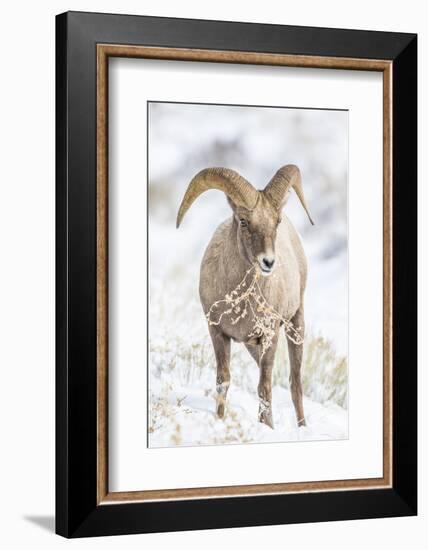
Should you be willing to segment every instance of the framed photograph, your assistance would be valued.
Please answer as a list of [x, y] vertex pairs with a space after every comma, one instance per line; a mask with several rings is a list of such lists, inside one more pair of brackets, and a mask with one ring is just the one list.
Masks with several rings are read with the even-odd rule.
[[417, 36], [410, 34], [70, 12], [56, 16], [57, 338], [56, 397], [56, 529], [61, 536], [74, 537], [415, 515], [417, 511], [416, 324], [416, 216], [417, 196], [416, 143]]

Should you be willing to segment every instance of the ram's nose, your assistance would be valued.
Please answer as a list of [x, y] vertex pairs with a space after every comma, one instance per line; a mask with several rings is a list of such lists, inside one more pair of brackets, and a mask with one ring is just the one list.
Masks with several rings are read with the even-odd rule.
[[272, 257], [263, 257], [262, 262], [263, 267], [264, 267], [270, 270], [273, 268], [275, 261], [276, 260]]
[[274, 267], [275, 261], [275, 257], [272, 255], [260, 255], [258, 259], [262, 274], [266, 275], [270, 275], [272, 272]]

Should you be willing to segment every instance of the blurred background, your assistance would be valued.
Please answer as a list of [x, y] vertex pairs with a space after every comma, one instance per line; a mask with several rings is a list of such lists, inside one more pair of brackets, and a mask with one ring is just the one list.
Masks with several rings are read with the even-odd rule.
[[[149, 437], [151, 446], [202, 444], [303, 439], [334, 439], [347, 437], [347, 356], [348, 334], [347, 215], [348, 113], [344, 111], [167, 103], [150, 103], [148, 127], [149, 199], [149, 384], [150, 400]], [[235, 392], [229, 391], [229, 414], [221, 424], [214, 416], [215, 361], [198, 293], [200, 261], [216, 227], [232, 214], [223, 193], [213, 190], [199, 197], [187, 214], [179, 230], [175, 228], [177, 211], [189, 182], [198, 171], [209, 166], [224, 166], [238, 171], [257, 188], [263, 188], [279, 167], [289, 163], [297, 164], [301, 170], [304, 190], [315, 225], [311, 226], [296, 196], [292, 194], [284, 210], [301, 235], [308, 262], [308, 282], [305, 297], [306, 335], [303, 372], [304, 392], [312, 420], [304, 431], [295, 427], [288, 390], [288, 357], [284, 337], [280, 341], [274, 372], [275, 392], [279, 394], [276, 430], [268, 432], [256, 422], [258, 368], [242, 346], [234, 345], [231, 370]]]

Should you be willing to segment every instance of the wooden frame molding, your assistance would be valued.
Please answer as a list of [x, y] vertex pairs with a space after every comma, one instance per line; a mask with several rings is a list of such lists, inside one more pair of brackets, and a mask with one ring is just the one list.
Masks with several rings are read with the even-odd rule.
[[[393, 474], [392, 463], [393, 452], [392, 441], [392, 231], [392, 130], [393, 97], [392, 61], [354, 58], [278, 54], [232, 51], [120, 45], [122, 44], [97, 44], [97, 191], [96, 195], [97, 215], [97, 267], [96, 271], [97, 297], [97, 502], [100, 506], [115, 503], [247, 496], [287, 493], [380, 488], [392, 487]], [[110, 57], [126, 57], [154, 59], [228, 63], [374, 71], [383, 72], [383, 245], [384, 249], [383, 274], [383, 402], [384, 409], [383, 428], [383, 478], [251, 485], [123, 492], [109, 492], [108, 483], [108, 61]]]

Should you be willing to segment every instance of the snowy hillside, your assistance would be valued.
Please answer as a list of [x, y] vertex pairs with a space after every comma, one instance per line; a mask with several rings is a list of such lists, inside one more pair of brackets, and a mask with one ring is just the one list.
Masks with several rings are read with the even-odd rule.
[[[347, 394], [348, 386], [347, 347], [348, 343], [347, 302], [347, 113], [334, 112], [263, 109], [219, 108], [214, 112], [185, 105], [156, 104], [151, 107], [149, 134], [149, 261], [149, 443], [150, 447], [348, 438]], [[217, 225], [232, 214], [222, 192], [210, 191], [197, 199], [179, 230], [175, 229], [175, 218], [180, 201], [192, 176], [205, 166], [226, 166], [238, 170], [258, 187], [263, 187], [279, 166], [292, 162], [298, 164], [302, 172], [305, 192], [316, 226], [310, 226], [296, 198], [292, 195], [285, 211], [301, 235], [309, 265], [305, 305], [307, 334], [304, 345], [303, 386], [307, 426], [298, 429], [288, 387], [288, 356], [284, 336], [278, 346], [273, 377], [273, 406], [275, 429], [271, 430], [257, 421], [258, 403], [257, 392], [258, 368], [242, 345], [232, 344], [231, 381], [224, 421], [215, 417], [215, 384], [216, 374], [213, 350], [198, 295], [199, 271], [202, 255]]]

